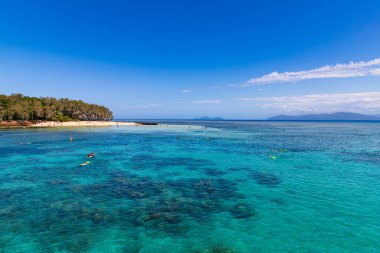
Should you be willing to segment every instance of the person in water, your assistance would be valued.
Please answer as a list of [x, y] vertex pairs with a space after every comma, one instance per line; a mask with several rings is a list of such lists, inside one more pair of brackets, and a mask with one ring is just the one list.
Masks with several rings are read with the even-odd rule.
[[273, 155], [269, 155], [269, 159], [270, 158], [274, 160], [278, 159], [278, 156]]

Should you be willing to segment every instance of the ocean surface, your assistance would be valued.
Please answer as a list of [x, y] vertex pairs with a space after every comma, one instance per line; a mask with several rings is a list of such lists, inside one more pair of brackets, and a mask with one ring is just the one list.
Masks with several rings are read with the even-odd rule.
[[[162, 253], [177, 252], [230, 253], [234, 252], [273, 253], [289, 252], [293, 253], [352, 252], [359, 253], [380, 252], [380, 123], [252, 122], [191, 122], [198, 125], [170, 125], [130, 127], [49, 129], [13, 129], [0, 131], [0, 253], [37, 252], [89, 252], [98, 253], [119, 252]], [[87, 153], [96, 152], [96, 157], [87, 158]], [[85, 166], [78, 166], [87, 161], [92, 162]]]

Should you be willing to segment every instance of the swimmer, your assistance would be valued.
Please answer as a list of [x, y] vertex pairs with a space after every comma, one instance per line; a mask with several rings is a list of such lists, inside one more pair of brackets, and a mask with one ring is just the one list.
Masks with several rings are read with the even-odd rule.
[[87, 156], [88, 158], [92, 158], [97, 154], [93, 152], [93, 153], [88, 154]]

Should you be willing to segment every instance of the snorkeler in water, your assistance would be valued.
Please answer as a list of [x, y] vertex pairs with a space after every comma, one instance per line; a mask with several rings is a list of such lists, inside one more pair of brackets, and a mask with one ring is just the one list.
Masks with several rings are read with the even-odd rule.
[[93, 152], [93, 153], [88, 154], [87, 156], [88, 158], [92, 158], [97, 154]]
[[278, 159], [278, 156], [273, 155], [269, 155], [268, 157], [274, 160]]

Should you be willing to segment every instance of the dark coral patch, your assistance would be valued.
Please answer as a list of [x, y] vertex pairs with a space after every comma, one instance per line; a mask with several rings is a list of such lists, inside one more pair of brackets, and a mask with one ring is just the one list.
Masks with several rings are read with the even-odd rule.
[[205, 174], [209, 176], [213, 176], [217, 177], [225, 174], [225, 172], [214, 168], [205, 168], [204, 171]]
[[251, 171], [253, 170], [249, 167], [233, 167], [229, 168], [229, 170], [234, 172], [243, 171]]
[[269, 200], [273, 203], [278, 204], [276, 205], [280, 205], [282, 206], [287, 204], [287, 202], [285, 200], [277, 198], [272, 198]]
[[225, 246], [219, 245], [215, 245], [217, 246], [213, 246], [208, 249], [206, 249], [196, 250], [195, 253], [235, 253], [235, 251], [234, 250], [229, 248]]
[[165, 186], [165, 184], [160, 182], [155, 182], [145, 177], [138, 177], [132, 174], [127, 173], [119, 171], [111, 172], [111, 178], [103, 184], [96, 184], [86, 187], [81, 191], [85, 194], [91, 195], [92, 197], [97, 198], [104, 196], [110, 196], [114, 198], [119, 198], [138, 199], [148, 197], [156, 196], [160, 194], [162, 190]]
[[103, 222], [109, 223], [116, 222], [119, 226], [120, 224], [140, 226], [150, 229], [159, 230], [164, 232], [180, 234], [185, 232], [189, 229], [182, 220], [189, 219], [193, 219], [199, 222], [207, 221], [210, 216], [220, 212], [229, 212], [229, 207], [222, 204], [225, 200], [242, 198], [241, 194], [237, 192], [236, 183], [228, 180], [219, 178], [215, 179], [204, 178], [198, 179], [180, 179], [166, 182], [162, 181], [154, 180], [148, 177], [142, 177], [123, 171], [113, 171], [109, 173], [109, 179], [103, 183], [86, 186], [81, 189], [80, 193], [91, 198], [93, 202], [102, 202], [106, 199], [126, 199], [133, 200], [132, 204], [126, 209], [121, 209], [117, 214], [113, 215], [114, 219], [102, 218], [106, 215], [99, 211], [90, 212], [85, 219], [90, 219], [92, 223]]
[[235, 218], [242, 219], [247, 219], [252, 217], [256, 215], [256, 212], [254, 208], [249, 205], [245, 203], [237, 203], [239, 204], [235, 204], [230, 210], [230, 212]]
[[267, 187], [275, 187], [282, 182], [281, 181], [276, 175], [266, 172], [261, 172], [255, 171], [251, 173], [250, 174], [250, 175], [258, 184], [263, 185]]
[[344, 159], [347, 161], [359, 163], [365, 163], [377, 165], [380, 165], [380, 153], [379, 151], [376, 151], [372, 152], [359, 152], [361, 153], [347, 152], [346, 155], [350, 158]]

